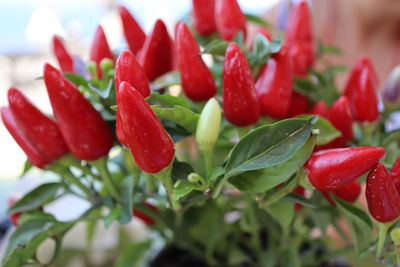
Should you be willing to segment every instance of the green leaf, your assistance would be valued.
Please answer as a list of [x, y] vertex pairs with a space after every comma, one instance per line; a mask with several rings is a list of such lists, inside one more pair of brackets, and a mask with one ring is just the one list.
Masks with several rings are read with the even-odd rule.
[[196, 130], [197, 124], [198, 118], [199, 120], [199, 114], [196, 113], [185, 107], [176, 105], [174, 107], [168, 108], [163, 108], [159, 106], [155, 105], [151, 105], [151, 107], [158, 117], [168, 120], [172, 121], [181, 126], [191, 133], [194, 134]]
[[246, 20], [252, 23], [256, 24], [269, 28], [270, 26], [270, 25], [263, 17], [257, 16], [250, 14], [245, 14], [246, 18]]
[[261, 169], [279, 164], [290, 159], [293, 155], [310, 137], [313, 126], [316, 121], [317, 117], [314, 117], [308, 120], [295, 118], [284, 120], [272, 124], [259, 127], [252, 131], [241, 139], [234, 147], [230, 153], [225, 169], [225, 173], [230, 177], [248, 171]]
[[265, 193], [265, 199], [260, 202], [260, 206], [265, 207], [266, 207], [278, 201], [290, 193], [297, 187], [298, 183], [298, 177], [297, 175], [293, 175], [290, 180], [289, 180], [281, 186], [278, 186], [272, 189]]
[[342, 52], [340, 48], [336, 46], [330, 45], [322, 45], [320, 46], [320, 50], [319, 52], [323, 54], [333, 54], [340, 55]]
[[214, 39], [214, 40], [207, 44], [202, 53], [206, 54], [210, 54], [220, 56], [224, 56], [225, 54], [225, 52], [229, 44], [229, 43], [223, 40], [219, 39]]
[[196, 185], [194, 185], [194, 184], [184, 180], [179, 180], [175, 183], [173, 191], [173, 197], [175, 200], [179, 200], [187, 195], [197, 188], [196, 187]]
[[394, 130], [387, 133], [385, 133], [382, 139], [382, 145], [383, 147], [387, 147], [389, 144], [394, 142], [398, 143], [400, 140], [400, 130]]
[[28, 172], [33, 166], [27, 159], [24, 164], [24, 166], [22, 172], [20, 176], [21, 176]]
[[106, 88], [102, 89], [97, 86], [97, 85], [92, 82], [89, 82], [88, 84], [88, 88], [93, 92], [100, 96], [101, 98], [106, 99], [109, 97], [112, 90], [114, 86], [114, 82], [113, 79], [110, 79], [107, 84]]
[[292, 222], [294, 217], [294, 206], [292, 202], [285, 200], [281, 200], [279, 201], [274, 203], [266, 207], [265, 210], [281, 225], [282, 229], [288, 229], [288, 228]]
[[182, 106], [186, 108], [190, 109], [190, 107], [188, 103], [185, 99], [174, 96], [167, 94], [161, 94], [157, 92], [152, 92], [146, 99], [146, 100], [149, 104], [150, 105], [158, 105], [162, 107], [173, 107], [176, 105]]
[[173, 85], [179, 85], [181, 84], [180, 73], [179, 71], [171, 71], [159, 77], [151, 83], [151, 89], [155, 91], [166, 88]]
[[313, 136], [308, 139], [306, 143], [301, 147], [286, 161], [277, 165], [268, 167], [264, 169], [256, 171], [246, 172], [240, 175], [230, 178], [229, 182], [237, 188], [242, 191], [255, 193], [259, 193], [264, 192], [268, 190], [289, 179], [292, 175], [296, 173], [299, 168], [305, 163], [313, 151], [315, 144], [316, 138]]
[[355, 248], [358, 254], [360, 254], [369, 248], [372, 235], [371, 234], [373, 229], [373, 225], [371, 220], [367, 213], [361, 209], [356, 207], [353, 205], [338, 198], [332, 194], [330, 195], [335, 201], [339, 209], [346, 217], [348, 221], [352, 235], [353, 239], [355, 242]]
[[188, 175], [194, 171], [191, 165], [185, 162], [182, 162], [175, 160], [173, 163], [171, 174], [173, 181], [183, 180], [187, 181]]
[[77, 74], [71, 73], [64, 73], [64, 76], [73, 83], [78, 86], [83, 86], [88, 87], [88, 81], [82, 76]]
[[121, 214], [119, 220], [120, 224], [125, 224], [130, 222], [132, 218], [133, 203], [132, 199], [133, 195], [134, 179], [132, 175], [130, 175], [125, 177], [119, 185], [119, 190], [121, 193]]
[[[341, 134], [329, 121], [322, 117], [319, 117], [319, 118], [312, 129], [317, 129], [319, 130], [319, 134], [317, 136], [317, 140], [316, 145], [324, 145], [329, 143], [337, 138], [341, 136]], [[306, 115], [300, 115], [299, 118], [310, 118], [310, 116]]]
[[123, 249], [115, 265], [115, 267], [137, 267], [144, 266], [144, 262], [143, 262], [146, 255], [149, 251], [151, 246], [151, 242], [149, 241], [146, 241], [142, 242], [137, 242], [129, 244], [128, 246]]
[[121, 215], [122, 211], [121, 207], [112, 207], [108, 215], [105, 217], [103, 221], [106, 228], [107, 228], [111, 225], [113, 221], [118, 219]]
[[19, 212], [24, 212], [34, 210], [50, 202], [56, 198], [57, 192], [62, 185], [59, 183], [47, 183], [39, 186], [34, 189], [28, 193], [24, 196], [17, 202], [11, 207], [9, 208], [8, 212], [9, 214]]

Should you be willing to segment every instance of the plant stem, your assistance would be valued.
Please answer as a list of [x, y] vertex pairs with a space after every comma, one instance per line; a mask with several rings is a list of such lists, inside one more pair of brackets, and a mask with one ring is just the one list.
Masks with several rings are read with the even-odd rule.
[[150, 195], [155, 193], [157, 190], [157, 186], [151, 174], [149, 173], [144, 173], [143, 175], [145, 179], [146, 185], [146, 193]]
[[384, 245], [388, 229], [392, 226], [393, 222], [390, 222], [386, 223], [378, 223], [378, 241], [376, 249], [376, 258], [380, 258], [382, 254], [382, 252]]
[[203, 153], [205, 165], [205, 174], [206, 180], [211, 170], [212, 166], [212, 150], [204, 150]]
[[107, 165], [107, 159], [106, 157], [102, 157], [98, 159], [90, 162], [92, 165], [96, 167], [100, 174], [104, 184], [113, 197], [118, 201], [122, 200], [121, 199], [118, 191], [117, 188], [113, 182], [112, 178], [108, 170]]
[[175, 210], [179, 210], [181, 209], [181, 205], [179, 201], [175, 200], [173, 196], [173, 185], [171, 175], [171, 165], [161, 171], [157, 173], [152, 174], [159, 179], [160, 179], [163, 184], [165, 188], [169, 199], [171, 203], [172, 208]]
[[212, 196], [214, 197], [212, 198], [217, 198], [221, 191], [224, 185], [230, 177], [229, 175], [225, 175], [218, 183]]
[[101, 178], [93, 173], [88, 167], [84, 166], [81, 165], [80, 160], [79, 160], [72, 155], [71, 154], [67, 154], [59, 160], [60, 165], [65, 166], [63, 167], [68, 167], [72, 166], [80, 170], [84, 175], [93, 177], [94, 179], [101, 180]]

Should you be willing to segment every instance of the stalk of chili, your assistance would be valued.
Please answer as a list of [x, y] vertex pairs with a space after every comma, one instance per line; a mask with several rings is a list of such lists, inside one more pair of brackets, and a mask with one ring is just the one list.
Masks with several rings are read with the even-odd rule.
[[195, 39], [186, 25], [182, 22], [180, 22], [177, 27], [176, 34], [176, 43], [177, 61], [181, 76], [183, 91], [188, 98], [194, 101], [204, 101], [213, 97], [217, 90], [214, 79], [210, 71], [202, 59], [199, 47]]
[[102, 79], [102, 71], [100, 67], [100, 63], [103, 59], [107, 58], [113, 60], [114, 60], [114, 57], [112, 53], [106, 38], [103, 28], [99, 25], [98, 27], [95, 34], [90, 51], [90, 60], [95, 62], [97, 66], [98, 79]]
[[142, 48], [146, 38], [146, 35], [138, 23], [132, 15], [127, 9], [127, 8], [123, 6], [119, 6], [119, 12], [121, 19], [122, 24], [125, 38], [127, 42], [129, 48], [131, 52], [137, 55], [138, 51]]
[[16, 124], [12, 113], [10, 107], [1, 107], [1, 116], [4, 124], [7, 129], [17, 143], [22, 149], [28, 157], [28, 161], [33, 165], [39, 168], [44, 169], [49, 162], [45, 157], [40, 154], [35, 147], [31, 145], [29, 141], [21, 131]]
[[77, 158], [90, 161], [101, 157], [107, 155], [113, 144], [113, 139], [111, 130], [100, 114], [69, 80], [64, 77], [59, 71], [49, 64], [45, 64], [44, 69], [44, 79], [50, 101], [56, 118], [62, 134], [70, 150]]
[[287, 114], [289, 110], [292, 92], [292, 75], [291, 60], [289, 57], [287, 48], [283, 46], [279, 53], [273, 55], [268, 61], [262, 71], [255, 85], [259, 100], [262, 114], [270, 116], [274, 118], [284, 118]]
[[[361, 183], [356, 180], [351, 183], [337, 189], [331, 192], [334, 194], [339, 198], [345, 201], [352, 203], [356, 201], [360, 195], [361, 193]], [[322, 191], [322, 193], [327, 200], [331, 205], [336, 206], [336, 204], [332, 199], [329, 191]]]
[[150, 35], [146, 39], [142, 49], [138, 58], [145, 72], [148, 79], [152, 81], [167, 72], [172, 70], [173, 64], [173, 43], [168, 33], [166, 26], [162, 20], [158, 19], [155, 24], [153, 29]]
[[60, 131], [59, 126], [51, 119], [44, 114], [38, 109], [18, 90], [12, 87], [8, 92], [8, 101], [14, 119], [17, 126], [30, 143], [49, 163], [57, 160], [68, 152], [67, 146]]
[[335, 128], [336, 128], [341, 132], [341, 136], [331, 142], [330, 145], [332, 147], [341, 147], [346, 146], [347, 142], [353, 139], [353, 120], [348, 99], [344, 96], [342, 96], [334, 102], [331, 107], [329, 111], [329, 117], [328, 115], [329, 120]]
[[329, 118], [328, 117], [329, 110], [324, 101], [317, 101], [314, 105], [310, 112], [312, 114], [319, 115], [325, 118]]
[[144, 98], [150, 95], [151, 90], [149, 85], [147, 81], [146, 75], [143, 70], [141, 66], [132, 52], [128, 50], [124, 50], [119, 56], [116, 63], [115, 74], [115, 82], [117, 90], [118, 90], [120, 84], [123, 80], [128, 83], [141, 93]]
[[197, 32], [202, 35], [208, 35], [214, 33], [216, 30], [216, 26], [214, 13], [215, 5], [215, 0], [192, 0], [193, 8], [193, 12], [194, 26]]
[[223, 75], [223, 110], [225, 118], [234, 125], [239, 126], [247, 126], [256, 123], [260, 116], [260, 106], [258, 101], [251, 70], [245, 55], [237, 43], [231, 43], [228, 47], [225, 55]]
[[289, 19], [286, 31], [286, 35], [285, 37], [286, 43], [289, 48], [289, 54], [293, 61], [293, 71], [296, 76], [305, 76], [307, 73], [309, 68], [313, 65], [315, 58], [315, 45], [312, 28], [312, 21], [310, 9], [307, 1], [304, 0], [299, 3], [295, 5]]
[[56, 57], [57, 60], [60, 67], [63, 72], [74, 73], [75, 71], [73, 58], [67, 50], [61, 37], [54, 35], [52, 40], [53, 48], [53, 52]]
[[301, 94], [294, 91], [292, 91], [291, 102], [290, 107], [288, 113], [288, 117], [293, 117], [298, 116], [298, 115], [307, 113], [308, 111], [309, 100], [307, 96]]
[[378, 163], [374, 168], [369, 174], [366, 181], [366, 195], [368, 207], [370, 213], [377, 221], [382, 222], [389, 222], [394, 220], [399, 217], [400, 213], [400, 197], [398, 192], [395, 187], [389, 174], [383, 164]]
[[243, 33], [245, 39], [246, 33], [246, 19], [237, 1], [238, 0], [217, 0], [215, 8], [215, 19], [217, 30], [219, 34], [223, 40], [231, 41], [239, 32]]
[[313, 153], [305, 165], [305, 170], [312, 185], [317, 189], [323, 191], [333, 191], [352, 182], [369, 170], [382, 158], [385, 153], [385, 149], [380, 147], [352, 147], [350, 148], [345, 148], [329, 149], [323, 150]]
[[174, 144], [171, 138], [164, 128], [159, 120], [150, 107], [139, 92], [126, 82], [122, 82], [119, 87], [117, 98], [118, 109], [120, 116], [116, 118], [121, 121], [121, 125], [126, 138], [127, 142], [137, 166], [144, 171], [150, 173], [157, 173], [169, 166], [173, 159], [175, 153]]

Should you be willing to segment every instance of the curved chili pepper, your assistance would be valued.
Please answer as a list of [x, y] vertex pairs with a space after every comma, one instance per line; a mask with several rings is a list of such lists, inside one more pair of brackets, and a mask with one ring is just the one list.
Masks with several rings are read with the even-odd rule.
[[260, 116], [260, 106], [258, 101], [251, 70], [245, 55], [237, 43], [231, 43], [228, 47], [225, 55], [223, 75], [223, 110], [225, 118], [234, 125], [239, 126], [247, 126], [256, 123]]
[[310, 99], [306, 96], [296, 92], [297, 91], [292, 91], [291, 102], [290, 107], [288, 113], [288, 117], [294, 117], [300, 115], [300, 114], [304, 114], [308, 112], [309, 100]]
[[193, 12], [194, 26], [197, 32], [202, 35], [208, 35], [214, 33], [216, 30], [216, 26], [214, 13], [215, 5], [215, 0], [192, 0], [193, 8]]
[[60, 36], [54, 35], [52, 40], [53, 48], [53, 52], [56, 57], [57, 60], [60, 67], [63, 72], [74, 73], [75, 71], [73, 58], [67, 50]]
[[126, 137], [127, 144], [130, 149], [134, 159], [139, 168], [148, 173], [155, 173], [159, 172], [168, 166], [172, 162], [175, 153], [174, 144], [171, 138], [164, 128], [159, 120], [150, 107], [139, 92], [126, 82], [121, 82], [117, 96], [118, 109], [120, 116], [116, 119], [121, 121], [121, 125]]
[[237, 33], [242, 32], [244, 35], [244, 40], [246, 35], [246, 18], [239, 6], [237, 0], [217, 0], [215, 8], [215, 21], [217, 29], [219, 34], [223, 40], [231, 41], [237, 34]]
[[[133, 216], [134, 216], [143, 221], [146, 225], [151, 226], [155, 225], [156, 221], [154, 221], [156, 220], [146, 213], [140, 210], [136, 209], [134, 209], [133, 212]], [[147, 202], [144, 202], [141, 204], [155, 212], [158, 212], [158, 208], [155, 206]]]
[[329, 110], [324, 101], [317, 101], [312, 108], [310, 112], [312, 114], [319, 115], [325, 118], [329, 118], [328, 117]]
[[[361, 193], [361, 183], [356, 180], [333, 191], [331, 192], [334, 194], [339, 198], [345, 201], [352, 203], [356, 201], [360, 195]], [[322, 191], [322, 193], [327, 200], [332, 206], [336, 206], [336, 204], [331, 197], [329, 191]]]
[[354, 138], [353, 133], [353, 119], [350, 108], [349, 102], [345, 96], [342, 96], [334, 102], [329, 110], [329, 114], [328, 118], [332, 125], [341, 132], [341, 136], [334, 140], [329, 144], [332, 147], [341, 147], [346, 146], [347, 142]]
[[127, 82], [137, 90], [141, 93], [144, 98], [150, 95], [151, 90], [149, 85], [145, 74], [141, 66], [132, 52], [128, 50], [124, 50], [119, 56], [116, 63], [115, 74], [115, 82], [117, 90], [121, 82], [123, 81]]
[[103, 28], [99, 25], [97, 29], [93, 39], [92, 44], [90, 51], [90, 60], [95, 62], [97, 66], [97, 71], [99, 79], [103, 78], [102, 77], [102, 71], [100, 67], [100, 63], [103, 59], [107, 58], [113, 60], [114, 60], [114, 57], [112, 53], [106, 38]]
[[176, 36], [176, 41], [177, 63], [181, 76], [183, 90], [186, 96], [193, 101], [204, 101], [213, 97], [217, 90], [213, 76], [201, 57], [199, 46], [187, 27], [184, 23], [180, 22], [177, 27]]
[[67, 146], [60, 131], [59, 126], [51, 119], [45, 115], [38, 109], [18, 90], [12, 87], [8, 92], [8, 100], [11, 111], [16, 124], [22, 133], [36, 150], [49, 162], [57, 160], [68, 152]]
[[289, 110], [292, 92], [292, 75], [291, 60], [288, 54], [287, 48], [283, 46], [279, 53], [273, 55], [267, 62], [255, 85], [259, 100], [262, 114], [270, 116], [274, 118], [284, 118], [287, 114]]
[[387, 170], [382, 163], [378, 163], [374, 168], [368, 175], [366, 182], [366, 196], [368, 207], [370, 213], [377, 221], [382, 222], [389, 222], [394, 220], [399, 217], [400, 213], [400, 196], [394, 185], [390, 176]]
[[70, 150], [77, 158], [85, 160], [94, 160], [107, 155], [113, 144], [113, 139], [111, 130], [100, 114], [69, 80], [64, 77], [59, 71], [49, 64], [45, 64], [44, 69], [44, 79], [51, 105], [62, 134]]
[[349, 148], [342, 148], [321, 150], [313, 153], [305, 165], [305, 170], [312, 185], [317, 189], [323, 191], [332, 191], [350, 183], [369, 170], [382, 158], [385, 153], [385, 149], [380, 147], [353, 147]]
[[289, 49], [289, 54], [293, 61], [293, 71], [295, 75], [300, 76], [305, 76], [307, 73], [309, 68], [313, 65], [315, 58], [315, 45], [312, 28], [312, 21], [311, 14], [309, 6], [307, 2], [303, 0], [299, 3], [295, 5], [289, 19], [286, 31], [285, 41]]
[[33, 147], [29, 141], [18, 127], [15, 122], [13, 115], [9, 107], [1, 107], [1, 117], [5, 126], [14, 139], [28, 157], [28, 161], [33, 165], [39, 168], [44, 169], [45, 165], [46, 165], [50, 162], [44, 158], [35, 147]]
[[125, 38], [127, 42], [129, 48], [131, 52], [137, 55], [138, 51], [142, 48], [146, 38], [146, 35], [138, 23], [126, 7], [122, 6], [119, 6], [119, 12], [121, 19], [122, 24]]
[[172, 70], [173, 64], [173, 43], [168, 33], [166, 26], [162, 20], [158, 19], [155, 24], [153, 29], [150, 35], [146, 39], [142, 49], [138, 58], [148, 79], [152, 81], [162, 75]]

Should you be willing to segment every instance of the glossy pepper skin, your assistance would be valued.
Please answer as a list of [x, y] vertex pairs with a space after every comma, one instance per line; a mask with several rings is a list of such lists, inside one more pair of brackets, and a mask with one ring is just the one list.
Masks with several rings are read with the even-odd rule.
[[152, 81], [159, 77], [167, 72], [171, 71], [173, 67], [173, 43], [168, 33], [166, 26], [162, 20], [157, 20], [151, 33], [146, 39], [142, 49], [138, 58], [147, 76], [148, 80]]
[[137, 90], [141, 93], [144, 98], [150, 95], [151, 90], [145, 74], [141, 66], [132, 52], [128, 50], [124, 50], [119, 56], [116, 63], [115, 74], [115, 82], [117, 90], [121, 82], [123, 81], [127, 82]]
[[[361, 183], [356, 180], [351, 183], [337, 189], [331, 192], [334, 194], [339, 198], [345, 201], [352, 203], [356, 201], [360, 195], [361, 193]], [[322, 191], [322, 192], [324, 196], [331, 205], [336, 206], [336, 204], [331, 197], [329, 191]]]
[[223, 112], [226, 119], [233, 124], [237, 126], [247, 126], [256, 123], [260, 116], [260, 107], [254, 85], [253, 76], [245, 55], [237, 43], [231, 43], [228, 47], [225, 55], [223, 75]]
[[44, 169], [49, 162], [45, 157], [40, 154], [35, 147], [31, 145], [29, 141], [18, 127], [16, 124], [10, 108], [8, 107], [1, 107], [1, 117], [4, 124], [7, 129], [17, 143], [22, 149], [28, 157], [28, 161], [33, 165], [39, 168]]
[[107, 155], [113, 144], [113, 139], [111, 130], [100, 114], [69, 80], [64, 77], [59, 71], [49, 64], [45, 64], [44, 69], [44, 79], [51, 105], [62, 134], [70, 150], [77, 158], [88, 161], [97, 159], [103, 156]]
[[346, 146], [347, 142], [354, 138], [353, 133], [353, 120], [348, 99], [344, 96], [342, 96], [334, 102], [329, 110], [329, 114], [328, 118], [332, 125], [341, 132], [341, 136], [331, 142], [330, 145], [332, 147], [342, 147]]
[[[156, 222], [154, 218], [142, 211], [137, 209], [134, 209], [133, 214], [134, 217], [136, 217], [145, 223], [146, 225], [151, 226], [155, 225]], [[151, 210], [155, 212], [158, 212], [158, 208], [155, 206], [147, 202], [143, 202], [142, 205], [143, 205]]]
[[292, 91], [291, 102], [290, 107], [288, 113], [288, 117], [294, 117], [299, 115], [304, 114], [308, 112], [309, 100], [310, 99], [306, 96], [301, 94], [294, 91]]
[[262, 114], [271, 117], [280, 119], [285, 117], [289, 110], [291, 101], [292, 89], [292, 71], [291, 60], [289, 57], [287, 47], [282, 47], [279, 53], [275, 54], [269, 59], [256, 82], [255, 86], [260, 104]]
[[103, 28], [100, 26], [98, 26], [93, 39], [90, 51], [90, 60], [95, 62], [97, 66], [97, 70], [99, 78], [100, 80], [102, 77], [102, 71], [100, 67], [100, 63], [103, 59], [107, 58], [113, 60], [114, 60], [114, 57], [112, 53], [105, 35]]
[[326, 105], [324, 101], [317, 101], [312, 108], [310, 112], [312, 114], [319, 115], [325, 118], [328, 118], [329, 109]]
[[385, 153], [385, 149], [380, 147], [353, 147], [349, 148], [340, 148], [323, 150], [313, 153], [305, 165], [305, 170], [312, 185], [317, 189], [321, 191], [333, 191], [352, 182], [369, 170], [382, 158]]
[[144, 171], [150, 173], [155, 173], [159, 172], [168, 166], [173, 160], [175, 152], [173, 141], [155, 114], [139, 92], [127, 83], [123, 81], [120, 85], [117, 97], [118, 110], [120, 115], [116, 120], [121, 120], [121, 125], [126, 138], [126, 142], [138, 167]]
[[390, 171], [390, 175], [395, 186], [398, 192], [400, 193], [400, 155], [396, 160], [392, 167]]
[[8, 100], [11, 111], [16, 124], [22, 133], [30, 143], [49, 163], [57, 160], [68, 152], [67, 146], [60, 131], [59, 126], [51, 119], [44, 114], [38, 109], [18, 90], [12, 87], [8, 92]]
[[310, 8], [307, 1], [303, 0], [294, 6], [293, 10], [288, 22], [285, 39], [290, 52], [289, 53], [293, 61], [293, 71], [296, 76], [305, 76], [310, 68], [313, 64], [315, 59], [315, 44], [313, 35], [312, 24], [312, 20]]
[[217, 0], [215, 8], [215, 19], [217, 30], [219, 34], [223, 40], [230, 41], [241, 31], [244, 35], [244, 40], [246, 35], [246, 19], [237, 1], [238, 0]]
[[204, 101], [213, 97], [217, 90], [214, 79], [210, 71], [202, 59], [199, 47], [195, 39], [192, 35], [188, 27], [182, 22], [180, 22], [177, 27], [176, 34], [176, 42], [177, 64], [180, 71], [183, 90], [186, 96], [193, 101]]
[[127, 42], [129, 49], [133, 54], [137, 55], [138, 51], [142, 48], [146, 38], [146, 35], [138, 23], [126, 7], [122, 6], [119, 6], [118, 8], [121, 19], [122, 24], [125, 38]]
[[215, 15], [214, 17], [215, 7], [215, 0], [192, 0], [193, 10], [193, 12], [194, 26], [197, 32], [202, 35], [209, 35], [215, 32], [216, 30]]
[[368, 207], [370, 213], [377, 221], [382, 222], [389, 222], [394, 220], [399, 217], [400, 213], [400, 196], [394, 185], [390, 176], [387, 170], [382, 163], [378, 163], [368, 175], [366, 182], [366, 196]]
[[59, 36], [55, 35], [52, 40], [53, 50], [54, 55], [55, 55], [57, 60], [60, 67], [63, 72], [71, 73], [75, 73], [74, 62], [73, 58], [70, 54], [66, 48], [63, 41]]

